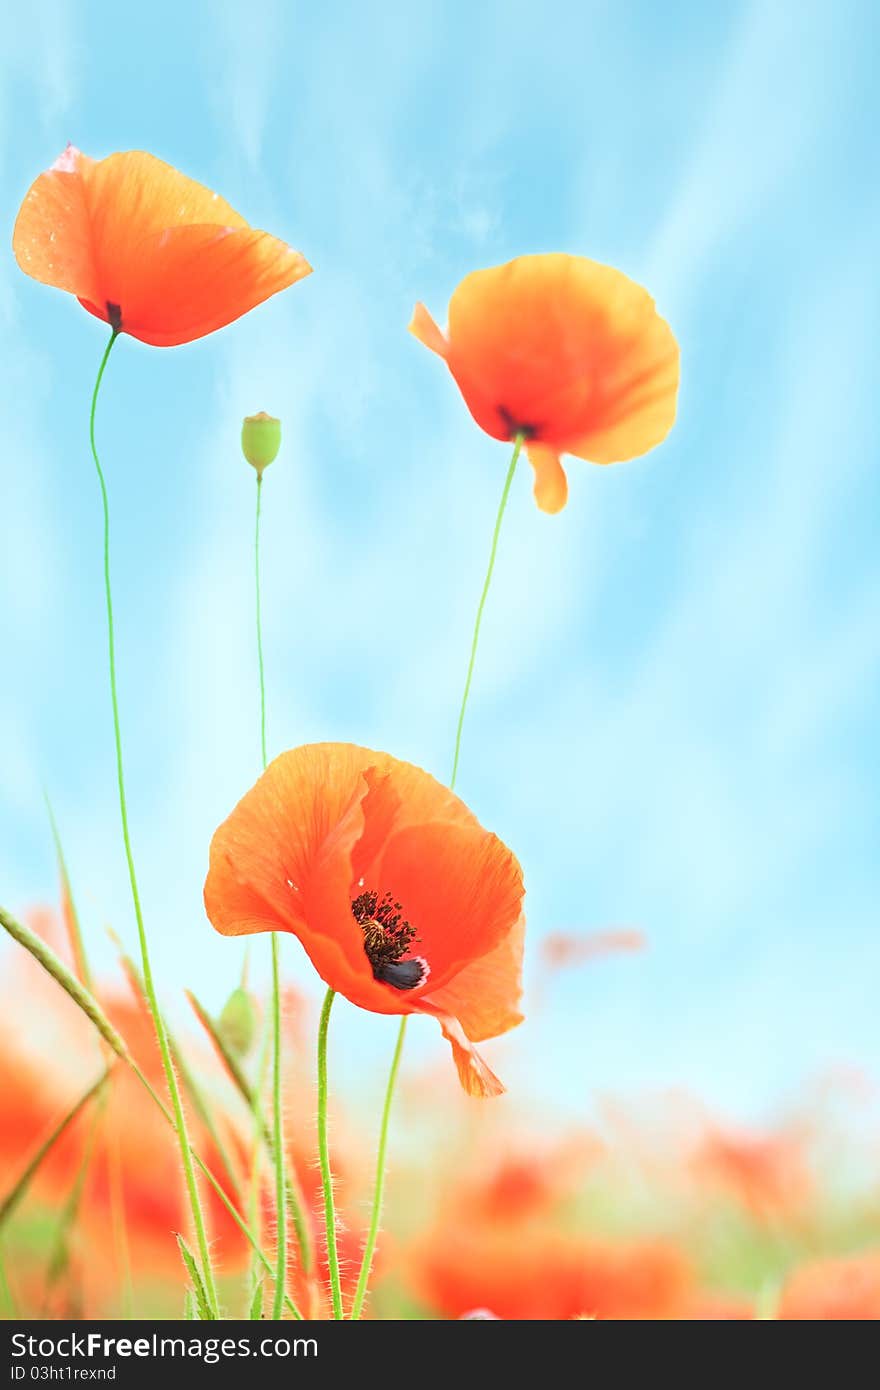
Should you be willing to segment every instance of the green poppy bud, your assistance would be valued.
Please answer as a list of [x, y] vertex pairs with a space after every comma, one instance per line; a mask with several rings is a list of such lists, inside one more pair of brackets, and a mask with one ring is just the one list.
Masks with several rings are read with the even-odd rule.
[[253, 1001], [247, 990], [239, 986], [230, 995], [217, 1021], [217, 1029], [221, 1038], [232, 1054], [241, 1060], [251, 1051], [255, 1039], [257, 1024], [257, 1016]]
[[277, 456], [281, 442], [281, 421], [263, 412], [244, 418], [241, 436], [242, 450], [247, 461], [256, 471], [259, 479], [261, 479], [263, 471]]

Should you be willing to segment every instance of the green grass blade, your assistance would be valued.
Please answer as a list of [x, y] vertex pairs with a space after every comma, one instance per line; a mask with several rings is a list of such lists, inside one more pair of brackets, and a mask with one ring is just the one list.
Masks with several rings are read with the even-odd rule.
[[126, 1045], [107, 1017], [92, 993], [80, 982], [47, 944], [33, 931], [16, 920], [0, 906], [0, 923], [11, 936], [31, 954], [65, 991], [86, 1015], [116, 1055], [125, 1060], [129, 1059]]
[[177, 1233], [177, 1243], [192, 1286], [192, 1292], [200, 1320], [215, 1320], [214, 1314], [211, 1309], [202, 1277], [194, 1257], [182, 1235]]

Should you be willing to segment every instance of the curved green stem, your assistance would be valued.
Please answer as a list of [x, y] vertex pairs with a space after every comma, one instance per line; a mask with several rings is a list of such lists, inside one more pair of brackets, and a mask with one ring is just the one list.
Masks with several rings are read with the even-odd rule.
[[384, 1196], [385, 1166], [389, 1124], [395, 1087], [405, 1039], [407, 1019], [405, 1014], [401, 1020], [387, 1085], [379, 1138], [374, 1195], [369, 1229], [354, 1299], [350, 1316], [353, 1321], [359, 1319], [366, 1294], [378, 1233]]
[[95, 441], [95, 417], [99, 391], [109, 356], [119, 332], [114, 329], [101, 360], [92, 397], [89, 424], [90, 443], [101, 492], [103, 511], [103, 561], [109, 659], [109, 667], [119, 804], [123, 840], [140, 947], [144, 985], [155, 1029], [172, 1107], [202, 1267], [202, 1274], [209, 1302], [216, 1317], [219, 1313], [205, 1224], [190, 1148], [186, 1120], [180, 1091], [171, 1055], [166, 1031], [155, 990], [130, 836], [126, 796], [115, 660], [115, 639], [110, 564], [110, 518], [107, 488]]
[[463, 725], [473, 677], [483, 614], [492, 579], [502, 524], [510, 491], [524, 439], [523, 434], [517, 434], [507, 473], [495, 522], [488, 566], [477, 610], [469, 661], [456, 732], [453, 764], [449, 788], [454, 791], [459, 765]]
[[320, 1018], [318, 1038], [318, 1136], [320, 1165], [324, 1202], [328, 1263], [332, 1297], [333, 1319], [342, 1319], [343, 1315], [338, 1254], [335, 1207], [327, 1132], [327, 1109], [328, 1095], [327, 1072], [327, 1036], [330, 1015], [336, 992], [331, 987], [326, 994]]

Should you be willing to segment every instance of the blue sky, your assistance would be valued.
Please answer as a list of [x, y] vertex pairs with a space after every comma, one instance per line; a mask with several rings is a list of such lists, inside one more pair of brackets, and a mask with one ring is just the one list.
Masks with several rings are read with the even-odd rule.
[[[575, 1115], [599, 1093], [687, 1087], [736, 1116], [757, 1118], [808, 1077], [841, 1062], [880, 1072], [877, 810], [878, 518], [876, 78], [878, 7], [859, 3], [692, 3], [291, 5], [266, 1], [137, 7], [44, 0], [6, 21], [0, 65], [0, 184], [7, 235], [26, 187], [70, 140], [92, 155], [145, 147], [218, 190], [248, 218], [301, 248], [316, 274], [219, 335], [169, 352], [124, 340], [109, 367], [98, 430], [111, 492], [122, 708], [134, 836], [157, 972], [169, 1000], [187, 983], [218, 1006], [238, 975], [241, 948], [214, 937], [200, 896], [210, 834], [256, 774], [259, 751], [252, 619], [251, 537], [254, 479], [237, 452], [240, 417], [263, 408], [284, 418], [284, 449], [265, 487], [265, 621], [271, 749], [328, 737], [384, 748], [448, 776], [459, 689], [507, 451], [477, 431], [444, 369], [404, 331], [417, 297], [442, 321], [451, 290], [467, 271], [527, 251], [568, 250], [613, 263], [649, 287], [682, 343], [680, 422], [666, 444], [645, 460], [607, 470], [572, 461], [570, 506], [556, 519], [536, 512], [525, 467], [512, 493], [467, 726], [459, 791], [517, 852], [527, 872], [531, 950], [547, 930], [628, 924], [647, 933], [647, 953], [581, 969], [550, 987], [520, 1033], [487, 1051], [520, 1097], [540, 1090]], [[101, 590], [99, 501], [87, 449], [87, 402], [105, 335], [72, 300], [22, 277], [9, 253], [1, 260], [0, 901], [20, 910], [54, 895], [54, 866], [40, 788], [50, 787], [95, 953], [109, 966], [105, 924], [134, 939], [114, 802]], [[342, 1009], [336, 1022], [336, 1076], [352, 1091], [392, 1044], [388, 1022]], [[428, 1023], [413, 1032], [411, 1065], [445, 1046]], [[294, 942], [285, 953], [291, 976], [310, 981]]]

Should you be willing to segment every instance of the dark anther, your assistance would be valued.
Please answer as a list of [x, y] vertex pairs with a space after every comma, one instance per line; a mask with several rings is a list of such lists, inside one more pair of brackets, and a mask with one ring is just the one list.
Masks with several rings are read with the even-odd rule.
[[376, 891], [366, 890], [352, 901], [352, 913], [363, 931], [365, 952], [370, 962], [374, 978], [402, 990], [409, 990], [423, 983], [429, 972], [427, 962], [421, 957], [403, 959], [417, 938], [416, 929], [403, 918], [402, 904], [394, 900], [390, 892], [386, 892], [380, 900]]

